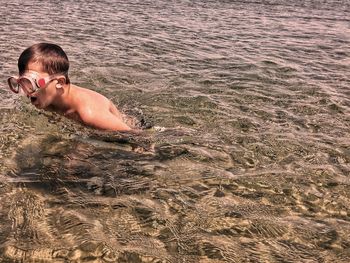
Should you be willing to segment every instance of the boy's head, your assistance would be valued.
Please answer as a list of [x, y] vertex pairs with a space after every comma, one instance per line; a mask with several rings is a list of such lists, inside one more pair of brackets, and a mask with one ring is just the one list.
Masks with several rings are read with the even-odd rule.
[[18, 60], [19, 75], [23, 75], [28, 68], [28, 63], [37, 63], [41, 66], [41, 70], [51, 75], [60, 73], [64, 75], [66, 80], [66, 84], [69, 84], [70, 82], [68, 75], [69, 65], [69, 61], [67, 56], [63, 49], [57, 45], [48, 43], [39, 43], [31, 46], [22, 52]]
[[66, 54], [58, 45], [47, 43], [38, 43], [30, 47], [23, 51], [18, 60], [19, 77], [15, 76], [9, 78], [8, 82], [10, 89], [17, 94], [21, 89], [30, 99], [32, 104], [39, 108], [44, 109], [51, 105], [54, 106], [61, 107], [60, 101], [63, 95], [69, 91], [70, 83], [68, 76], [69, 62]]

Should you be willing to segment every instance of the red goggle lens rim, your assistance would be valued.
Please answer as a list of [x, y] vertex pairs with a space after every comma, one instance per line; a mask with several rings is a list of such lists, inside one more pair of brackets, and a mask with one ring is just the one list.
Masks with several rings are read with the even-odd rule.
[[37, 80], [33, 79], [31, 81], [31, 78], [29, 77], [24, 76], [19, 78], [15, 77], [10, 77], [8, 80], [8, 84], [11, 90], [15, 93], [19, 93], [20, 89], [21, 89], [27, 94], [31, 94], [37, 90], [37, 88], [45, 88], [48, 83], [53, 78], [41, 78]]

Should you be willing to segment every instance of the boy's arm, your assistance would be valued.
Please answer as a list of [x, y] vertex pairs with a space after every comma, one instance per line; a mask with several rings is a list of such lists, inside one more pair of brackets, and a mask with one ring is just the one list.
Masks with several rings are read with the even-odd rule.
[[126, 124], [119, 118], [114, 115], [109, 111], [104, 112], [100, 114], [99, 115], [97, 111], [94, 112], [90, 111], [84, 111], [80, 113], [79, 112], [80, 117], [84, 124], [98, 129], [114, 131], [129, 131], [132, 129]]

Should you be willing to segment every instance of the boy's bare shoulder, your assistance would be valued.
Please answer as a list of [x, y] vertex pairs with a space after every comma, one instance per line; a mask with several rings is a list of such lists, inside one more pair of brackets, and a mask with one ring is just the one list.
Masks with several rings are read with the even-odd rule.
[[104, 100], [108, 101], [108, 99], [106, 97], [99, 93], [95, 91], [89, 89], [74, 85], [71, 86], [74, 88], [75, 97], [76, 96], [84, 97], [84, 99], [91, 99], [96, 100], [96, 99], [100, 100]]
[[110, 106], [110, 100], [101, 94], [92, 90], [91, 90], [77, 86], [73, 86], [74, 90], [75, 104], [76, 109], [78, 110], [82, 108], [85, 109], [98, 109], [99, 111], [108, 110]]
[[91, 126], [98, 128], [109, 130], [130, 130], [130, 127], [126, 124], [124, 122], [121, 115], [117, 109], [110, 100], [101, 94], [92, 90], [87, 89], [76, 86], [74, 86], [75, 98], [75, 105], [76, 111], [80, 118], [82, 122]]

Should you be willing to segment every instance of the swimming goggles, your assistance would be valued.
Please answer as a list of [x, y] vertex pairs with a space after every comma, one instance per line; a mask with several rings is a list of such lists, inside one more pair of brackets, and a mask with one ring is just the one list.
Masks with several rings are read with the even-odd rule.
[[55, 74], [45, 77], [40, 77], [38, 73], [34, 71], [27, 71], [25, 74], [19, 77], [13, 76], [9, 78], [8, 79], [8, 84], [11, 90], [15, 93], [19, 93], [21, 88], [27, 95], [29, 95], [34, 93], [41, 88], [45, 88], [49, 83], [60, 75], [65, 75], [65, 73], [61, 73]]

